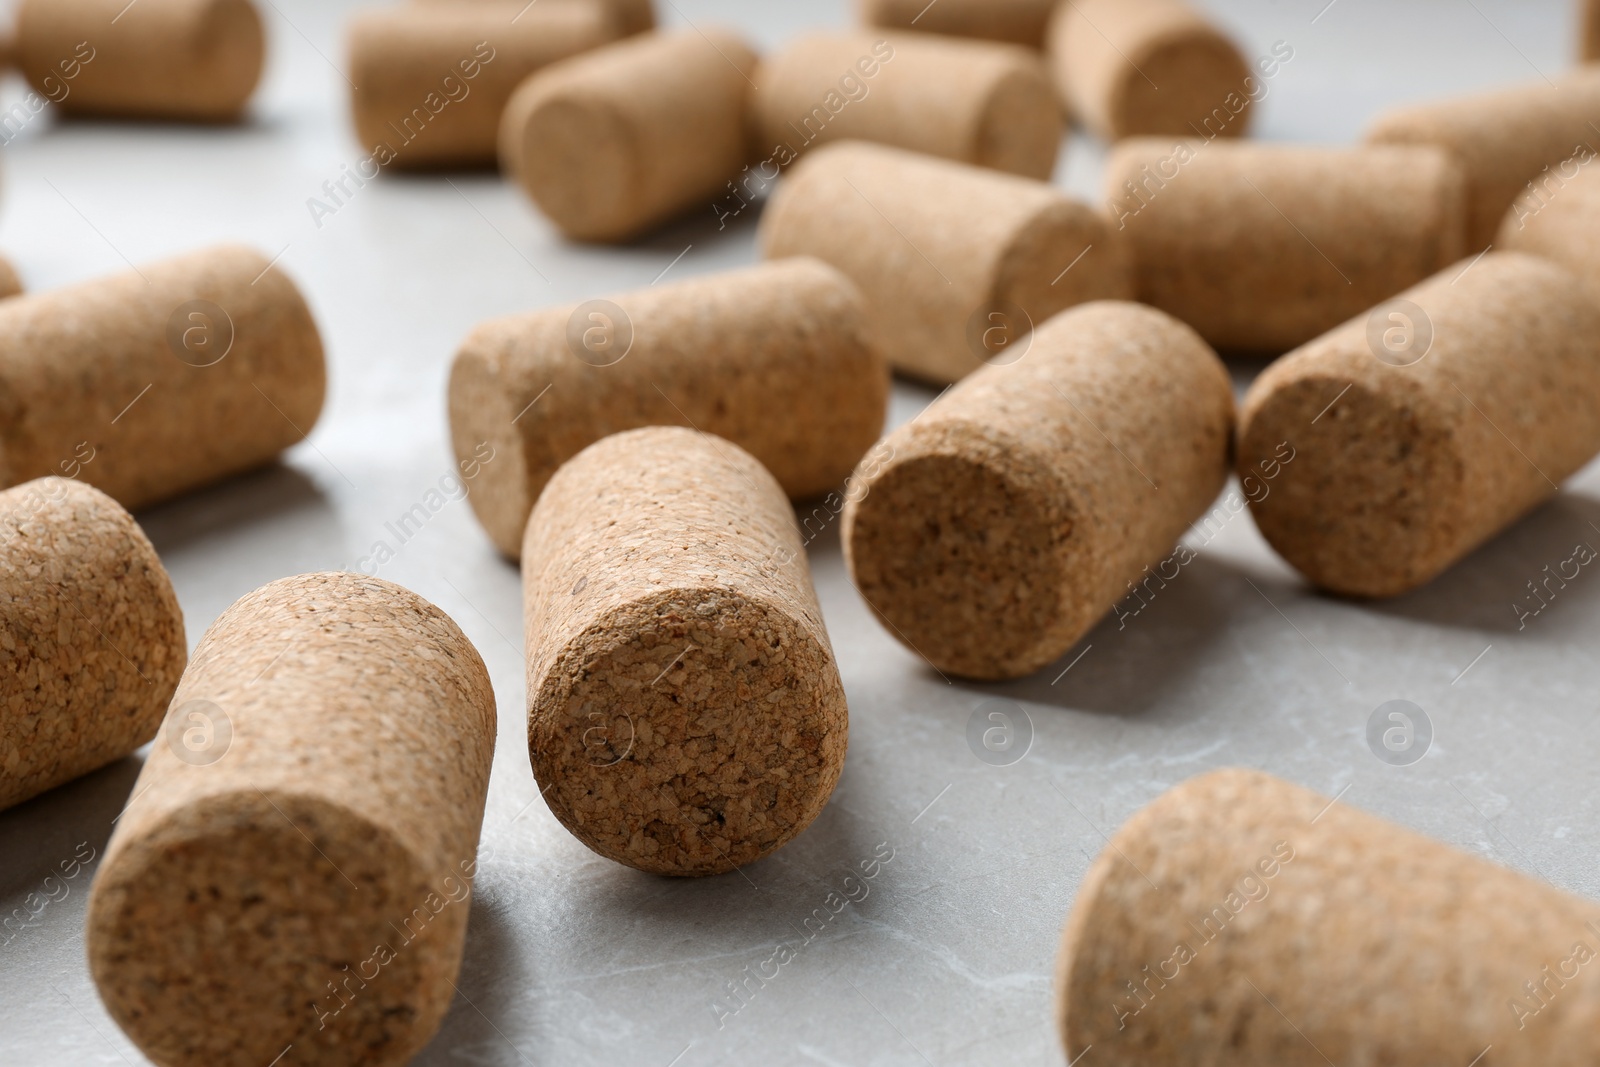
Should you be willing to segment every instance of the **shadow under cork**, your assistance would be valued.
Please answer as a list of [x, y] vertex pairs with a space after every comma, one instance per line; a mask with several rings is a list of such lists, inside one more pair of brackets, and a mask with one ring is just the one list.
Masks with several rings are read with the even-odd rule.
[[455, 979], [456, 994], [437, 1034], [412, 1062], [416, 1065], [474, 1063], [525, 1063], [534, 1050], [514, 1035], [526, 1031], [526, 1020], [535, 1014], [525, 1002], [526, 988], [503, 980], [504, 976], [527, 973], [527, 965], [518, 949], [517, 919], [503, 900], [479, 898], [475, 891], [460, 973]]
[[[0, 911], [9, 914], [28, 894], [40, 892], [45, 877], [62, 877], [62, 863], [80, 859], [91, 868], [103, 855], [117, 819], [129, 803], [144, 760], [140, 756], [128, 756], [0, 813], [0, 898]], [[89, 880], [86, 874], [70, 879], [73, 890], [88, 891]], [[92, 848], [92, 861], [84, 858]]]
[[141, 511], [136, 518], [160, 555], [177, 552], [211, 539], [258, 528], [265, 522], [291, 520], [311, 527], [309, 538], [322, 545], [342, 543], [342, 536], [337, 517], [327, 497], [311, 478], [294, 468], [278, 462]]
[[753, 240], [767, 202], [766, 197], [746, 201], [743, 205], [729, 193], [720, 198], [708, 198], [704, 204], [694, 207], [627, 243], [628, 248], [638, 251], [651, 251], [673, 256], [684, 250], [686, 245], [709, 246], [715, 242], [735, 240], [746, 242]]

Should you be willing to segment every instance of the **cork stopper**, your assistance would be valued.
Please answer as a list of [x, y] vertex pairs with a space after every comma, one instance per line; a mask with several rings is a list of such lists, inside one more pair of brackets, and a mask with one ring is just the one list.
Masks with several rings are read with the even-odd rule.
[[0, 256], [0, 300], [24, 293], [24, 287], [20, 277], [13, 264], [6, 258]]
[[[656, 18], [652, 0], [600, 0], [610, 13], [619, 32], [625, 36], [648, 32], [656, 27]], [[477, 4], [504, 3], [508, 0], [409, 0], [416, 5], [430, 4], [438, 6], [469, 6]]]
[[1582, 20], [1580, 30], [1580, 60], [1585, 63], [1600, 61], [1600, 0], [1585, 0], [1582, 10]]
[[1043, 47], [1047, 27], [1058, 0], [944, 0], [931, 6], [924, 0], [859, 0], [860, 19], [867, 25], [990, 40], [1036, 48]]
[[1551, 167], [1529, 182], [1507, 213], [1494, 243], [1496, 249], [1528, 253], [1550, 259], [1571, 271], [1594, 290], [1600, 293], [1600, 248], [1592, 237], [1600, 230], [1600, 167], [1593, 166], [1600, 154], [1592, 152]]
[[603, 856], [647, 872], [672, 875], [720, 874], [768, 855], [805, 829], [825, 806], [842, 770], [849, 732], [846, 701], [793, 514], [779, 484], [754, 458], [732, 443], [680, 427], [653, 427], [611, 436], [584, 450], [552, 478], [529, 522], [523, 554], [528, 663], [529, 743], [533, 770], [552, 811], [575, 836]]

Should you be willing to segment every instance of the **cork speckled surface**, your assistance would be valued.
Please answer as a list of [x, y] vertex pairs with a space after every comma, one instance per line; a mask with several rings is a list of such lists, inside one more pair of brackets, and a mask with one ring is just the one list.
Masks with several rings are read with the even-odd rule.
[[1592, 165], [1600, 161], [1600, 151], [1580, 162], [1569, 163], [1542, 177], [1515, 202], [1503, 220], [1494, 245], [1500, 250], [1526, 253], [1552, 260], [1575, 274], [1600, 294], [1600, 242], [1594, 239], [1600, 231], [1600, 168]]
[[861, 20], [868, 25], [993, 40], [1038, 48], [1043, 46], [1046, 29], [1057, 0], [943, 0], [931, 6], [924, 0], [857, 0]]

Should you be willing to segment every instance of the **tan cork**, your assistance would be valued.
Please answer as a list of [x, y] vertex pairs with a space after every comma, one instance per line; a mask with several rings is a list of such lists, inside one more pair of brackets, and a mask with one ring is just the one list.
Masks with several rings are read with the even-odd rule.
[[506, 109], [500, 132], [500, 164], [565, 235], [578, 240], [619, 241], [632, 238], [700, 204], [709, 209], [750, 158], [745, 101], [758, 60], [755, 52], [733, 33], [713, 28], [634, 37], [550, 68], [520, 86]]
[[1255, 521], [1274, 548], [1313, 583], [1334, 592], [1365, 597], [1389, 597], [1423, 585], [1549, 496], [1600, 450], [1600, 306], [1584, 283], [1559, 266], [1521, 253], [1490, 253], [1475, 264], [1465, 261], [1288, 355], [1258, 377], [1242, 406], [1238, 466], [1245, 471], [1287, 441], [1295, 454], [1267, 498], [1251, 504]]
[[[599, 0], [611, 13], [620, 33], [630, 35], [647, 32], [655, 28], [656, 18], [652, 0]], [[409, 0], [414, 4], [432, 3], [438, 6], [505, 3], [509, 0]], [[516, 0], [520, 8], [528, 6], [526, 0]], [[547, 4], [556, 0], [539, 0]]]
[[24, 286], [18, 273], [12, 263], [4, 257], [0, 257], [0, 300], [24, 293]]
[[1589, 63], [1600, 61], [1600, 0], [1584, 0], [1582, 15], [1580, 47], [1580, 57], [1582, 62]]
[[1467, 240], [1470, 251], [1480, 251], [1493, 241], [1505, 213], [1527, 184], [1547, 166], [1554, 166], [1580, 152], [1600, 150], [1600, 135], [1590, 123], [1600, 124], [1600, 70], [1587, 70], [1561, 77], [1554, 83], [1542, 82], [1391, 109], [1379, 117], [1368, 131], [1367, 141], [1381, 143], [1434, 144], [1454, 152], [1462, 164], [1468, 180]]
[[265, 61], [265, 37], [260, 14], [250, 0], [138, 0], [20, 0], [17, 10], [16, 61], [34, 89], [67, 113], [224, 123], [239, 119], [260, 79]]
[[872, 26], [992, 40], [1038, 48], [1043, 46], [1047, 27], [1058, 0], [943, 0], [931, 5], [925, 0], [859, 0], [858, 6], [862, 22]]
[[471, 333], [456, 356], [448, 389], [452, 438], [459, 459], [491, 454], [469, 499], [495, 545], [510, 558], [518, 557], [528, 516], [548, 480], [563, 463], [606, 435], [649, 425], [688, 426], [732, 440], [764, 462], [792, 498], [818, 497], [840, 485], [883, 430], [889, 387], [888, 369], [867, 339], [866, 312], [855, 286], [835, 270], [813, 259], [791, 259], [596, 301], [488, 321]]
[[1594, 238], [1600, 231], [1600, 152], [1579, 161], [1565, 162], [1529, 184], [1504, 219], [1494, 245], [1498, 250], [1523, 252], [1551, 259], [1575, 273], [1594, 290], [1600, 293], [1600, 243]]
[[495, 704], [485, 665], [454, 623], [434, 606], [392, 583], [351, 574], [312, 574], [277, 581], [239, 600], [215, 622], [200, 643], [113, 836], [91, 891], [85, 937], [93, 976], [108, 1012], [149, 1058], [168, 1067], [262, 1067], [294, 1046], [287, 1064], [405, 1064], [434, 1034], [456, 992], [495, 736]]
[[1095, 133], [1109, 140], [1142, 135], [1243, 137], [1253, 120], [1251, 89], [1252, 70], [1234, 43], [1201, 12], [1183, 0], [1076, 0], [1058, 5], [1046, 36], [1051, 68], [1059, 92], [1075, 116]]
[[216, 246], [68, 288], [0, 301], [0, 484], [12, 485], [81, 464], [80, 476], [133, 510], [268, 463], [310, 431], [322, 407], [326, 383], [322, 345], [308, 308], [293, 283], [256, 251], [240, 246]]
[[1009, 679], [1032, 673], [1065, 653], [1171, 550], [1184, 531], [1212, 503], [1226, 480], [1234, 407], [1228, 376], [1218, 357], [1192, 330], [1161, 312], [1132, 303], [1096, 302], [1061, 313], [1035, 332], [1029, 350], [1012, 364], [987, 366], [956, 386], [916, 420], [894, 432], [858, 474], [859, 488], [845, 508], [842, 532], [847, 564], [864, 599], [891, 634], [943, 672], [978, 679]]
[[763, 62], [754, 79], [759, 89], [750, 96], [759, 156], [783, 167], [812, 146], [839, 140], [865, 140], [1041, 179], [1051, 176], [1059, 154], [1064, 120], [1040, 55], [1019, 46], [918, 33], [817, 33], [799, 38]]
[[61, 478], [44, 478], [0, 492], [0, 746], [0, 809], [7, 808], [129, 754], [154, 737], [188, 658], [183, 619], [169, 577], [141, 529], [115, 501], [89, 486]]
[[787, 175], [763, 213], [760, 238], [767, 257], [814, 255], [841, 270], [861, 289], [870, 311], [866, 321], [872, 343], [898, 371], [940, 384], [956, 381], [992, 360], [1002, 360], [1035, 327], [1066, 307], [1097, 299], [1133, 299], [1128, 252], [1103, 215], [1044, 183], [883, 146], [854, 142], [828, 146], [807, 157]]
[[1068, 1061], [1084, 1056], [1107, 1067], [1188, 1067], [1202, 1063], [1246, 1067], [1491, 1063], [1499, 1067], [1577, 1067], [1593, 1063], [1600, 1022], [1600, 967], [1590, 966], [1600, 954], [1600, 906], [1258, 771], [1225, 769], [1179, 784], [1137, 814], [1113, 836], [1086, 876], [1063, 934], [1057, 981], [1058, 1019]]
[[418, 4], [362, 12], [351, 21], [348, 36], [352, 113], [358, 137], [376, 165], [415, 169], [495, 165], [502, 112], [518, 86], [533, 74], [555, 62], [606, 44], [620, 35], [607, 7], [598, 0], [550, 0], [532, 5], [516, 0], [491, 3], [448, 5]]
[[611, 436], [587, 448], [555, 474], [529, 521], [523, 559], [528, 674], [529, 744], [534, 773], [552, 811], [577, 838], [603, 856], [650, 873], [706, 876], [725, 872], [770, 854], [805, 829], [824, 808], [840, 776], [847, 748], [848, 718], [845, 696], [792, 510], [780, 486], [755, 458], [730, 442], [679, 427], [653, 427]]
[[1219, 349], [1276, 355], [1305, 342], [1452, 263], [1464, 255], [1465, 178], [1446, 152], [1427, 146], [1324, 148], [1234, 142], [1140, 138], [1117, 144], [1109, 158], [1104, 178], [1108, 215], [1127, 239], [1134, 259], [1138, 299], [1176, 315]]

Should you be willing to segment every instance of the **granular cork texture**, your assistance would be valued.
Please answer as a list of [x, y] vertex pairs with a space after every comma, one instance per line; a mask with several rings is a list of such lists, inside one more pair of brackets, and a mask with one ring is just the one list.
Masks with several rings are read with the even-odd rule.
[[0, 299], [21, 295], [24, 291], [24, 286], [12, 262], [0, 256]]
[[1108, 161], [1104, 181], [1112, 225], [1128, 238], [1135, 265], [1137, 298], [1182, 319], [1219, 349], [1276, 355], [1306, 342], [1459, 259], [1464, 253], [1465, 181], [1459, 168], [1445, 152], [1428, 146], [1320, 148], [1211, 141], [1140, 138], [1117, 145]]
[[392, 166], [407, 169], [495, 165], [501, 114], [518, 85], [547, 65], [613, 41], [620, 33], [607, 6], [600, 0], [559, 0], [531, 5], [522, 0], [499, 0], [472, 4], [419, 4], [360, 12], [349, 28], [349, 64], [353, 118], [359, 140], [372, 153], [373, 167]]
[[1064, 932], [1058, 971], [1058, 1017], [1068, 1062], [1085, 1055], [1108, 1067], [1190, 1067], [1198, 1063], [1254, 1067], [1491, 1063], [1501, 1067], [1577, 1067], [1593, 1063], [1600, 1024], [1600, 970], [1590, 965], [1600, 951], [1600, 907], [1258, 771], [1224, 770], [1193, 779], [1164, 794], [1119, 829], [1087, 874]]
[[260, 253], [240, 246], [217, 246], [64, 289], [0, 301], [0, 484], [9, 485], [55, 473], [80, 477], [134, 510], [269, 463], [312, 430], [322, 407], [326, 384], [322, 345], [308, 308], [295, 286]]
[[1499, 250], [1522, 252], [1552, 260], [1573, 272], [1596, 292], [1600, 294], [1600, 243], [1594, 239], [1600, 227], [1600, 152], [1579, 164], [1568, 164], [1542, 175], [1527, 187], [1503, 220], [1494, 246]]
[[293, 1064], [405, 1064], [432, 1037], [456, 992], [495, 734], [495, 703], [483, 661], [452, 621], [429, 603], [390, 582], [348, 574], [313, 574], [277, 581], [239, 600], [203, 637], [110, 843], [91, 892], [86, 934], [91, 971], [108, 1012], [149, 1058], [168, 1067], [264, 1067], [291, 1045]]
[[864, 140], [1041, 179], [1050, 177], [1057, 160], [1065, 121], [1039, 54], [1019, 46], [917, 33], [814, 33], [797, 39], [761, 64], [750, 99], [760, 155], [783, 166], [810, 148], [837, 140]]
[[1146, 567], [1156, 563], [1215, 498], [1226, 479], [1234, 406], [1228, 376], [1219, 359], [1190, 328], [1155, 310], [1129, 303], [1097, 302], [1064, 312], [1042, 327], [1019, 362], [980, 369], [884, 443], [890, 459], [858, 472], [860, 493], [845, 506], [842, 534], [847, 564], [863, 597], [889, 632], [944, 673], [979, 679], [1008, 679], [1030, 674], [1061, 656], [1121, 599]]
[[224, 123], [240, 118], [261, 77], [265, 58], [265, 37], [260, 14], [250, 0], [138, 0], [21, 0], [17, 8], [16, 62], [33, 87], [66, 113]]
[[[647, 32], [656, 27], [656, 17], [652, 0], [600, 0], [610, 13], [619, 31], [626, 36]], [[433, 4], [439, 6], [468, 6], [478, 4], [503, 4], [509, 0], [410, 0], [415, 4]], [[528, 6], [524, 2], [518, 6]]]
[[0, 810], [130, 754], [154, 737], [188, 658], [183, 619], [166, 571], [135, 521], [110, 498], [84, 484], [48, 477], [0, 493]]
[[[1556, 264], [1518, 253], [1490, 253], [1472, 266], [1464, 260], [1398, 297], [1409, 305], [1386, 305], [1349, 322], [1273, 364], [1253, 385], [1242, 407], [1238, 467], [1245, 472], [1287, 443], [1295, 452], [1268, 498], [1251, 504], [1256, 523], [1272, 546], [1314, 584], [1337, 593], [1367, 597], [1392, 597], [1426, 583], [1546, 498], [1600, 450], [1600, 307], [1585, 284]], [[1375, 353], [1387, 353], [1381, 337], [1403, 335], [1418, 339], [1400, 367]]]
[[764, 463], [791, 497], [805, 499], [828, 493], [842, 482], [882, 432], [889, 390], [888, 368], [867, 339], [866, 314], [856, 288], [835, 270], [813, 259], [793, 259], [618, 296], [611, 306], [562, 307], [487, 322], [473, 331], [456, 356], [448, 389], [452, 437], [459, 460], [478, 455], [486, 443], [493, 451], [469, 499], [495, 545], [510, 558], [518, 557], [529, 514], [548, 480], [563, 463], [606, 435], [649, 425], [691, 426], [736, 442]]
[[749, 157], [746, 98], [758, 60], [750, 46], [731, 32], [711, 28], [637, 37], [553, 67], [524, 83], [507, 106], [500, 131], [501, 165], [567, 237], [581, 240], [614, 241], [630, 239], [697, 206], [709, 212]]
[[860, 0], [859, 6], [862, 23], [873, 26], [985, 39], [1039, 48], [1043, 46], [1047, 27], [1058, 0], [943, 0], [930, 6], [925, 0]]
[[766, 257], [813, 255], [838, 268], [860, 287], [870, 311], [866, 320], [873, 344], [901, 372], [939, 384], [956, 381], [992, 360], [1005, 362], [1025, 347], [1030, 330], [1069, 306], [1097, 299], [1133, 299], [1128, 251], [1100, 213], [1039, 182], [881, 146], [847, 143], [822, 148], [792, 169], [763, 213], [761, 239]]

